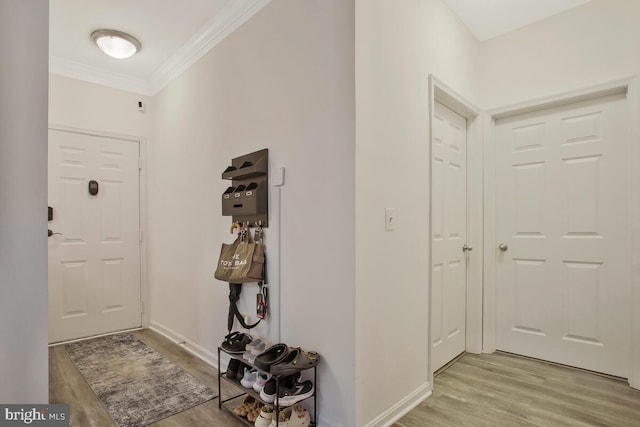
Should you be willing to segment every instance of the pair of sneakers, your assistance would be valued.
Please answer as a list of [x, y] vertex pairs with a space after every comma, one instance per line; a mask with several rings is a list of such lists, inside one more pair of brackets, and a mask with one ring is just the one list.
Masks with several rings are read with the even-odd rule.
[[266, 382], [260, 394], [260, 398], [267, 403], [276, 403], [281, 407], [291, 406], [313, 395], [315, 391], [313, 383], [309, 380], [304, 381], [300, 381], [300, 372], [280, 379], [279, 386], [279, 390], [277, 390], [275, 378], [272, 378]]
[[245, 345], [245, 350], [243, 354], [243, 358], [249, 362], [253, 364], [257, 356], [264, 352], [267, 348], [271, 347], [271, 343], [265, 339], [258, 337], [249, 343]]
[[240, 381], [241, 385], [246, 388], [249, 389], [253, 388], [258, 393], [262, 391], [264, 387], [267, 382], [271, 377], [271, 375], [260, 372], [255, 369], [246, 369], [243, 377]]
[[276, 425], [284, 427], [308, 427], [310, 424], [310, 416], [308, 410], [304, 407], [300, 405], [296, 405], [279, 412], [278, 417], [280, 420], [276, 421], [276, 415], [273, 408], [266, 406], [262, 409], [255, 421], [254, 427], [275, 427]]
[[264, 405], [252, 396], [246, 396], [243, 401], [241, 405], [233, 409], [233, 412], [239, 416], [245, 418], [253, 424], [258, 418], [260, 413], [264, 406]]
[[[260, 398], [266, 403], [274, 403], [278, 396], [275, 378], [272, 378], [266, 382], [260, 394]], [[281, 389], [288, 386], [290, 387], [294, 385], [300, 378], [300, 373], [285, 377], [280, 379], [279, 384]]]

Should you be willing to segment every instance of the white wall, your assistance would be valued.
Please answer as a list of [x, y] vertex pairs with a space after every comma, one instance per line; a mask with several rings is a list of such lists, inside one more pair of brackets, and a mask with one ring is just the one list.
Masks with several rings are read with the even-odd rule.
[[48, 2], [39, 0], [3, 0], [0, 4], [0, 45], [0, 124], [0, 389], [0, 403], [48, 403], [47, 255], [46, 219], [47, 193], [47, 99], [48, 39]]
[[[357, 425], [382, 425], [428, 392], [428, 326], [429, 322], [428, 277], [428, 199], [429, 195], [428, 118], [428, 75], [432, 73], [474, 103], [479, 97], [480, 45], [441, 0], [416, 0], [397, 2], [378, 0], [356, 0], [356, 304], [356, 367]], [[384, 232], [384, 207], [396, 208], [396, 232]]]
[[148, 112], [140, 112], [137, 105], [138, 101], [143, 101], [150, 108], [151, 98], [141, 95], [61, 76], [50, 74], [49, 79], [49, 123], [53, 125], [60, 125], [80, 129], [135, 136], [144, 138], [148, 136], [151, 122]]
[[[221, 179], [221, 173], [234, 157], [263, 148], [269, 148], [271, 167], [285, 166], [286, 183], [281, 192], [273, 187], [270, 193], [271, 226], [265, 231], [272, 296], [281, 286], [281, 339], [288, 344], [318, 350], [323, 358], [318, 371], [320, 425], [347, 426], [355, 425], [354, 356], [355, 257], [354, 228], [355, 209], [354, 194], [354, 2], [342, 0], [280, 0], [271, 3], [157, 95], [152, 104], [153, 133], [149, 147], [149, 261], [151, 325], [184, 338], [192, 346], [213, 354], [226, 333], [228, 286], [212, 278], [222, 242], [233, 240], [229, 234], [230, 218], [221, 216], [220, 196], [229, 183]], [[244, 303], [240, 309], [255, 318], [255, 285], [244, 285]], [[258, 331], [278, 339], [277, 316]], [[283, 225], [278, 228], [278, 211]], [[277, 243], [281, 233], [280, 253]]]
[[483, 65], [482, 94], [482, 105], [488, 108], [499, 107], [526, 100], [569, 91], [640, 73], [640, 2], [636, 0], [594, 0], [589, 3], [504, 35], [482, 43]]

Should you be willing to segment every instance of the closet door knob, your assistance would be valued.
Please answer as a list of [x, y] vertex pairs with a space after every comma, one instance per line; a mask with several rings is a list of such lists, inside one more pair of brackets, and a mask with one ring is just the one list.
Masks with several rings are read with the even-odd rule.
[[473, 251], [471, 250], [473, 250], [472, 246], [465, 244], [462, 248], [463, 252]]
[[508, 246], [506, 244], [502, 243], [498, 245], [499, 250], [503, 252], [506, 252], [508, 250]]

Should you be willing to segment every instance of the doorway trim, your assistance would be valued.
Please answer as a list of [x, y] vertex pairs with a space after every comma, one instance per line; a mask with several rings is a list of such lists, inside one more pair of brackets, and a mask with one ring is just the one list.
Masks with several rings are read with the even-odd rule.
[[467, 125], [467, 243], [474, 248], [468, 259], [466, 303], [466, 337], [465, 351], [472, 353], [482, 353], [483, 285], [483, 144], [482, 139], [484, 135], [482, 128], [484, 113], [478, 108], [434, 75], [429, 74], [429, 147], [428, 151], [429, 161], [429, 240], [428, 244], [429, 252], [428, 292], [429, 298], [429, 325], [428, 332], [429, 354], [428, 368], [429, 374], [429, 383], [433, 385], [433, 373], [431, 345], [432, 341], [431, 332], [432, 294], [432, 274], [433, 270], [432, 229], [433, 208], [432, 187], [433, 180], [432, 161], [433, 128], [435, 109], [435, 101], [440, 103], [466, 119]]
[[149, 311], [147, 307], [148, 294], [147, 253], [147, 203], [146, 190], [147, 186], [146, 169], [147, 143], [144, 137], [79, 128], [52, 123], [48, 124], [48, 130], [62, 131], [98, 137], [108, 138], [130, 142], [138, 144], [139, 150], [139, 216], [140, 238], [140, 291], [141, 313], [141, 328], [147, 328], [149, 324]]
[[496, 151], [495, 142], [495, 123], [498, 119], [529, 112], [597, 98], [608, 95], [626, 93], [628, 122], [629, 182], [628, 198], [629, 202], [630, 258], [630, 269], [629, 273], [632, 299], [631, 316], [632, 320], [630, 342], [630, 366], [628, 382], [632, 387], [640, 389], [640, 194], [637, 190], [640, 186], [640, 124], [638, 118], [640, 114], [640, 77], [634, 76], [546, 97], [538, 98], [490, 110], [483, 118], [484, 138], [484, 226], [485, 233], [484, 246], [484, 272], [482, 352], [489, 353], [496, 351], [496, 269], [497, 250], [496, 246], [495, 173], [496, 169], [495, 158]]

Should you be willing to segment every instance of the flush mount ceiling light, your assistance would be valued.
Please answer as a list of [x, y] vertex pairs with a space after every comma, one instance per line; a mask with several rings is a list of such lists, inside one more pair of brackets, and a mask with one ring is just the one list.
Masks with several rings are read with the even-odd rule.
[[95, 30], [91, 35], [91, 37], [102, 51], [108, 55], [115, 58], [122, 59], [127, 58], [131, 56], [141, 49], [141, 43], [134, 37], [126, 33], [115, 30], [105, 29]]

